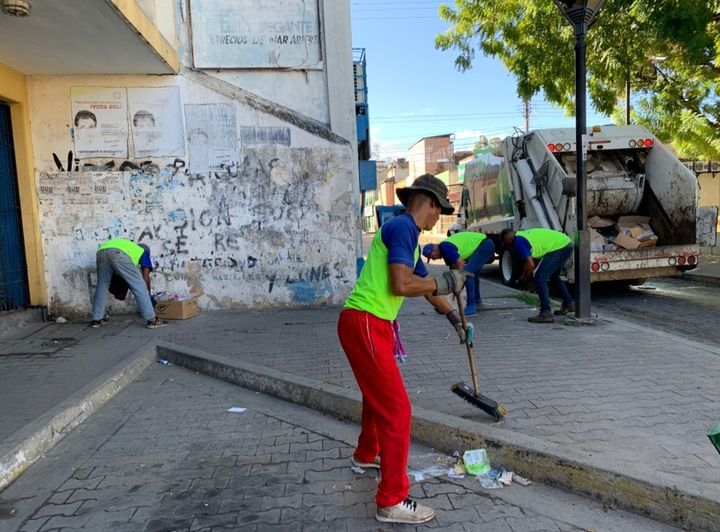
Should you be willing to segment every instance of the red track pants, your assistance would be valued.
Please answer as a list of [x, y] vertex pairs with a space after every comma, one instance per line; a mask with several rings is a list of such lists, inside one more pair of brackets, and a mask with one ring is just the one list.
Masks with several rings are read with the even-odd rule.
[[362, 425], [355, 456], [358, 461], [371, 462], [379, 455], [381, 459], [381, 479], [375, 501], [379, 507], [393, 506], [408, 497], [409, 487], [407, 468], [411, 428], [411, 404], [393, 353], [394, 340], [391, 322], [378, 318], [368, 312], [346, 309], [341, 312], [338, 323], [338, 335], [362, 394]]

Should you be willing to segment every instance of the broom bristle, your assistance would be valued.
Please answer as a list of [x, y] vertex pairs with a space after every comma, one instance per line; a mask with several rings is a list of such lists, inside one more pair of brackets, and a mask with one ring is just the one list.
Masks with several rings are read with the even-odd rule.
[[453, 384], [451, 389], [454, 393], [471, 404], [481, 409], [498, 420], [502, 418], [506, 412], [505, 408], [497, 403], [497, 402], [481, 394], [476, 395], [472, 389], [464, 383]]

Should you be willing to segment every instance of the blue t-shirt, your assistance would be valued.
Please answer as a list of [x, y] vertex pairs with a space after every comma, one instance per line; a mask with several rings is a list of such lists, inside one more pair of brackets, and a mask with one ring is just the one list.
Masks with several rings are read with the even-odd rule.
[[516, 235], [513, 244], [513, 246], [518, 258], [525, 261], [528, 257], [532, 257], [532, 253], [531, 246], [528, 240], [521, 236]]
[[388, 264], [402, 264], [410, 267], [414, 269], [414, 274], [423, 277], [427, 276], [428, 272], [422, 260], [422, 256], [420, 253], [416, 262], [414, 259], [415, 252], [418, 246], [418, 241], [421, 230], [417, 226], [413, 218], [408, 214], [403, 214], [394, 218], [381, 226], [381, 236], [383, 243], [388, 250]]
[[444, 241], [439, 244], [439, 249], [442, 257], [447, 266], [452, 266], [460, 259], [460, 255], [457, 247], [452, 242]]
[[145, 251], [141, 256], [139, 262], [140, 269], [147, 268], [151, 271], [153, 270], [153, 265], [149, 251]]

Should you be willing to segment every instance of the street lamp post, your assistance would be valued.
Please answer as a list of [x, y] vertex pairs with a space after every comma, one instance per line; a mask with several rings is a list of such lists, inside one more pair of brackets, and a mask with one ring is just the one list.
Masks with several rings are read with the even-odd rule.
[[587, 226], [586, 198], [587, 187], [585, 169], [585, 158], [586, 146], [584, 140], [587, 132], [586, 117], [586, 97], [585, 34], [606, 0], [553, 0], [560, 11], [573, 27], [575, 38], [576, 135], [576, 168], [577, 190], [576, 206], [577, 232], [578, 236], [574, 260], [576, 295], [576, 319], [591, 319], [590, 265], [590, 235]]

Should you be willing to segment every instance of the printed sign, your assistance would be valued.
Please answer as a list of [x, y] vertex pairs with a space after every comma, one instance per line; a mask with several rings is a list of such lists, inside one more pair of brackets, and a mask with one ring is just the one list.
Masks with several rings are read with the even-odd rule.
[[75, 148], [75, 154], [79, 159], [98, 157], [127, 157], [128, 153], [127, 145], [128, 135], [127, 108], [126, 88], [90, 87], [71, 87], [71, 106]]
[[194, 0], [190, 3], [194, 67], [200, 68], [265, 68], [322, 69], [318, 0], [216, 0], [212, 2]]
[[184, 156], [185, 152], [184, 135], [179, 87], [158, 87], [156, 88], [128, 88], [128, 104], [130, 112], [130, 123], [134, 147], [134, 153], [136, 158], [158, 156]]
[[234, 105], [226, 104], [185, 104], [185, 111], [189, 156], [189, 168], [191, 172], [202, 173], [220, 169], [221, 165], [228, 165], [238, 161], [236, 117]]

